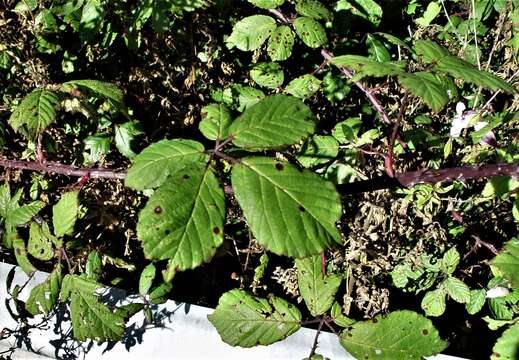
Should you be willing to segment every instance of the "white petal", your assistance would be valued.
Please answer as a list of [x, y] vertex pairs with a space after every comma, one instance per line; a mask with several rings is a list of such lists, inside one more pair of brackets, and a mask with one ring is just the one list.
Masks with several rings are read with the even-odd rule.
[[476, 123], [474, 126], [475, 131], [478, 131], [488, 125], [488, 123], [483, 121], [479, 121], [481, 122]]
[[510, 292], [507, 288], [498, 286], [491, 289], [487, 290], [486, 294], [486, 298], [495, 298], [507, 296]]
[[457, 114], [461, 115], [466, 108], [465, 104], [461, 102], [458, 102], [456, 106], [456, 110]]

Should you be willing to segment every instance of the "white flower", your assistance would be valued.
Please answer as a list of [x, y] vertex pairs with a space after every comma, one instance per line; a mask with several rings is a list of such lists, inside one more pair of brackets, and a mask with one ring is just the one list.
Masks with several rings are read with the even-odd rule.
[[499, 286], [498, 286], [496, 287], [495, 287], [486, 291], [486, 298], [495, 298], [507, 296], [510, 292], [507, 288]]
[[476, 112], [472, 111], [464, 112], [466, 107], [462, 102], [458, 102], [456, 106], [456, 115], [453, 120], [450, 131], [450, 136], [454, 138], [460, 136], [462, 130], [468, 127], [472, 119], [476, 116]]

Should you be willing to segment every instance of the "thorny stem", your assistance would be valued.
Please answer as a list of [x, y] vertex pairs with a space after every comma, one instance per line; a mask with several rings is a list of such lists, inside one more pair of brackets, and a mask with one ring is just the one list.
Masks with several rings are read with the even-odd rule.
[[318, 339], [323, 325], [325, 321], [324, 317], [322, 317], [321, 319], [320, 317], [319, 325], [315, 335], [314, 341], [312, 346], [311, 351], [308, 357], [310, 359], [315, 354], [318, 344]]
[[407, 106], [408, 93], [407, 91], [402, 99], [401, 104], [397, 118], [394, 125], [389, 139], [387, 156], [385, 160], [386, 170], [387, 174], [391, 177], [394, 177], [394, 149], [395, 141], [399, 133], [400, 123], [402, 121], [406, 106]]
[[[435, 170], [433, 169], [424, 169], [396, 174], [394, 178], [387, 176], [381, 176], [370, 179], [345, 184], [337, 185], [337, 190], [343, 195], [353, 194], [384, 189], [390, 189], [408, 187], [412, 187], [417, 184], [433, 184], [445, 181], [466, 180], [499, 176], [510, 176], [519, 177], [519, 164], [513, 164], [500, 163], [494, 164], [465, 166]], [[88, 175], [92, 178], [125, 179], [127, 172], [123, 170], [115, 170], [103, 168], [84, 168], [52, 162], [46, 162], [42, 164], [37, 162], [0, 159], [0, 167], [11, 169], [17, 169], [60, 174], [75, 177], [82, 177]], [[215, 155], [223, 159], [232, 163], [238, 162], [239, 160], [226, 155], [218, 151], [214, 151]], [[232, 188], [229, 186], [225, 186], [225, 192], [228, 196], [232, 194]]]

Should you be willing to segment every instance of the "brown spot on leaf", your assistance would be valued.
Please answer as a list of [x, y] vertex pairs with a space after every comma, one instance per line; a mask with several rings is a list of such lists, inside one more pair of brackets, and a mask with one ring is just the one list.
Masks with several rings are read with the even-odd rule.
[[186, 180], [190, 178], [189, 175], [185, 174], [183, 175], [183, 179], [187, 179]]
[[276, 163], [276, 165], [275, 166], [278, 171], [280, 171], [284, 170], [284, 165], [280, 163]]
[[220, 233], [220, 229], [218, 227], [214, 227], [213, 230], [212, 230], [215, 235], [218, 235]]
[[163, 213], [162, 212], [162, 208], [160, 206], [156, 206], [154, 209], [154, 213], [157, 214]]
[[428, 330], [427, 329], [423, 329], [422, 332], [422, 333], [424, 336], [428, 335]]
[[299, 208], [298, 208], [300, 212], [305, 212], [306, 211], [304, 207], [303, 206], [299, 206]]

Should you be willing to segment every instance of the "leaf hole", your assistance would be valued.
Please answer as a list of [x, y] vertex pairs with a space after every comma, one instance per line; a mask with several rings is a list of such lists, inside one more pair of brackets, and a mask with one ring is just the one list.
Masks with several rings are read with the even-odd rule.
[[284, 165], [280, 163], [276, 163], [275, 168], [279, 171], [283, 171], [284, 169]]
[[303, 206], [299, 206], [299, 208], [298, 208], [300, 212], [305, 212], [306, 211], [304, 207]]
[[218, 227], [214, 227], [212, 230], [215, 235], [218, 235], [220, 233], [220, 229]]

